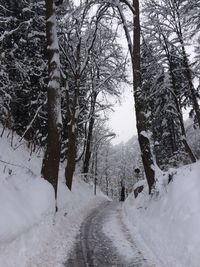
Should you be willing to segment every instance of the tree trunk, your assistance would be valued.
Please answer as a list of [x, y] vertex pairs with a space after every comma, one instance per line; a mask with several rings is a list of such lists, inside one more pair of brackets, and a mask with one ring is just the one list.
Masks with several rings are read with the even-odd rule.
[[65, 169], [65, 178], [67, 187], [68, 187], [70, 191], [72, 187], [73, 175], [75, 170], [76, 162], [76, 130], [74, 124], [74, 120], [72, 120], [70, 126], [68, 130], [68, 148], [67, 161], [67, 165]]
[[133, 73], [134, 96], [135, 102], [136, 120], [137, 126], [138, 136], [141, 152], [142, 159], [143, 163], [150, 194], [155, 183], [155, 172], [153, 167], [154, 163], [150, 145], [150, 141], [147, 135], [147, 123], [145, 115], [145, 107], [143, 99], [141, 90], [142, 86], [140, 66], [140, 23], [139, 4], [139, 0], [133, 0], [133, 7], [135, 11], [134, 21], [133, 55], [132, 59]]
[[47, 18], [46, 27], [47, 42], [48, 60], [48, 66], [49, 80], [47, 92], [48, 98], [48, 133], [47, 146], [44, 157], [42, 167], [41, 173], [43, 177], [53, 185], [55, 192], [55, 197], [57, 197], [57, 189], [59, 166], [60, 159], [61, 139], [61, 134], [62, 122], [61, 117], [60, 82], [60, 68], [59, 51], [59, 47], [57, 38], [56, 21], [55, 6], [53, 0], [46, 0], [46, 20]]
[[95, 120], [94, 117], [95, 107], [97, 95], [97, 92], [94, 91], [92, 96], [91, 99], [91, 108], [90, 115], [91, 117], [89, 121], [88, 133], [87, 134], [86, 146], [84, 158], [83, 167], [83, 174], [84, 172], [86, 179], [89, 170], [89, 166], [91, 155], [91, 145], [93, 130]]
[[65, 176], [66, 184], [70, 191], [72, 189], [72, 185], [73, 177], [76, 165], [76, 149], [77, 129], [77, 123], [79, 112], [79, 98], [80, 78], [78, 74], [77, 74], [75, 78], [76, 90], [75, 88], [74, 96], [73, 105], [71, 109], [72, 111], [70, 115], [70, 121], [68, 129], [68, 142], [67, 161], [67, 165], [65, 169]]
[[108, 169], [108, 148], [106, 151], [106, 168], [105, 173], [106, 187], [106, 194], [108, 197], [109, 193], [109, 184]]
[[170, 133], [171, 145], [171, 154], [174, 154], [174, 152], [177, 152], [178, 148], [176, 138], [177, 140], [176, 135], [176, 134], [174, 122], [173, 118], [169, 117], [171, 118], [168, 118], [168, 128]]
[[97, 186], [97, 182], [98, 170], [98, 149], [96, 146], [95, 157], [95, 169], [94, 184], [94, 195], [96, 195]]
[[121, 184], [120, 182], [121, 186], [120, 199], [120, 201], [125, 201], [125, 187], [123, 182], [121, 180]]
[[133, 0], [133, 8], [130, 9], [133, 13], [134, 26], [133, 39], [133, 45], [132, 43], [128, 28], [128, 26], [124, 15], [121, 6], [117, 5], [118, 10], [121, 18], [131, 57], [133, 75], [133, 79], [135, 107], [136, 122], [137, 126], [138, 138], [141, 151], [141, 155], [146, 177], [149, 189], [149, 194], [151, 194], [152, 188], [155, 183], [155, 176], [153, 156], [151, 150], [150, 141], [146, 133], [147, 129], [147, 122], [145, 114], [145, 105], [143, 100], [141, 87], [142, 87], [140, 64], [140, 23], [139, 4], [139, 0]]

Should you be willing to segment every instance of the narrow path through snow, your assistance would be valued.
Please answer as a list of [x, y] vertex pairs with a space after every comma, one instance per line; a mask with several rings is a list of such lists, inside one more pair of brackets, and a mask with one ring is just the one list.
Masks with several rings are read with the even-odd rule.
[[151, 267], [156, 266], [147, 262], [147, 261], [130, 236], [121, 218], [121, 204], [107, 201], [91, 212], [89, 216], [84, 221], [81, 226], [80, 233], [77, 238], [74, 249], [65, 265], [67, 267], [121, 267]]

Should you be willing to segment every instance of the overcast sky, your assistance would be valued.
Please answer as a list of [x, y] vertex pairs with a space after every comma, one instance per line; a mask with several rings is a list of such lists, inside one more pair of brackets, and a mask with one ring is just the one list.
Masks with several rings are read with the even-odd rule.
[[[125, 142], [129, 140], [132, 136], [137, 134], [136, 126], [135, 113], [134, 103], [133, 96], [133, 89], [132, 85], [125, 85], [124, 93], [123, 94], [121, 98], [121, 105], [115, 105], [113, 109], [116, 111], [110, 115], [110, 118], [109, 125], [113, 131], [117, 134], [116, 138], [112, 139], [112, 144], [117, 144], [121, 142]], [[124, 32], [123, 27], [119, 28], [119, 37], [120, 35], [119, 41], [122, 46], [124, 50], [124, 55], [129, 55], [128, 47], [126, 38]], [[128, 67], [127, 65], [127, 71], [130, 81], [132, 80], [132, 74], [131, 65], [130, 63]]]
[[133, 135], [136, 135], [136, 129], [135, 114], [134, 107], [133, 94], [131, 91], [131, 86], [127, 88], [126, 88], [121, 100], [121, 105], [117, 103], [114, 107], [115, 112], [110, 113], [109, 119], [110, 117], [109, 124], [110, 128], [117, 134], [117, 137], [111, 141], [113, 144], [117, 144], [121, 142], [125, 142], [129, 140]]

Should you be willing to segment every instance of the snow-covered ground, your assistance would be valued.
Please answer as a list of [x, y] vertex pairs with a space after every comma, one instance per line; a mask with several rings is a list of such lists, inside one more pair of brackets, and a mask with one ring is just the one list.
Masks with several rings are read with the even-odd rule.
[[105, 222], [103, 228], [104, 233], [112, 240], [114, 246], [117, 250], [119, 254], [123, 257], [129, 262], [128, 266], [154, 267], [161, 267], [162, 263], [155, 256], [144, 244], [138, 236], [136, 229], [131, 224], [127, 222], [126, 216], [123, 216], [123, 208], [122, 210], [123, 205], [119, 205], [117, 209], [115, 209], [110, 213]]
[[[0, 148], [1, 152], [0, 159], [0, 212], [1, 216], [0, 225], [0, 267], [63, 267], [71, 250], [82, 222], [92, 209], [98, 206], [105, 198], [102, 193], [98, 191], [98, 196], [94, 198], [92, 185], [86, 184], [76, 175], [74, 179], [72, 193], [65, 187], [63, 168], [61, 168], [58, 195], [58, 205], [59, 211], [54, 218], [54, 193], [50, 184], [40, 177], [40, 172], [42, 157], [36, 153], [31, 155], [25, 143], [19, 144], [18, 137], [14, 136], [12, 148], [10, 137], [6, 137], [7, 131], [0, 140]], [[113, 241], [116, 247], [130, 262], [133, 258], [131, 251], [136, 248], [156, 267], [166, 266], [179, 267], [199, 267], [200, 257], [200, 182], [199, 178], [200, 162], [180, 168], [176, 170], [169, 170], [174, 173], [173, 180], [167, 185], [167, 174], [160, 173], [158, 181], [159, 194], [150, 197], [146, 189], [135, 199], [133, 193], [129, 196], [117, 213], [111, 213], [108, 222], [104, 226], [104, 231]]]
[[200, 161], [194, 164], [185, 166], [173, 171], [175, 173], [172, 181], [168, 186], [166, 182], [166, 176], [159, 175], [159, 189], [160, 193], [152, 197], [149, 196], [146, 190], [139, 194], [139, 196], [135, 199], [132, 193], [124, 203], [123, 210], [124, 220], [129, 228], [141, 242], [144, 246], [148, 247], [155, 256], [162, 262], [162, 266], [183, 267], [200, 267], [200, 181], [199, 177], [200, 167]]
[[[53, 189], [49, 183], [40, 177], [40, 172], [42, 157], [35, 154], [31, 155], [25, 143], [20, 145], [15, 135], [12, 148], [10, 144], [11, 141], [6, 132], [0, 140], [0, 148], [1, 152], [0, 159], [0, 212], [1, 216], [0, 225], [0, 267], [32, 267], [41, 266], [56, 267], [63, 266], [72, 247], [82, 221], [87, 214], [101, 202], [106, 198], [98, 191], [98, 197], [93, 197], [93, 190], [92, 186], [85, 183], [75, 176], [72, 192], [67, 189], [64, 183], [64, 179], [60, 178], [58, 194], [58, 203], [59, 211], [56, 216], [56, 220], [54, 217], [54, 194]], [[62, 168], [60, 172], [60, 177], [64, 177]]]

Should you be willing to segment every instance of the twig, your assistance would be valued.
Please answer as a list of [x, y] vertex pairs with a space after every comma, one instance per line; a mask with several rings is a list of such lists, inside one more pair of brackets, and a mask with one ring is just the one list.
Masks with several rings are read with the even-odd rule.
[[31, 174], [35, 176], [35, 175], [31, 169], [25, 166], [20, 165], [12, 163], [2, 160], [0, 160], [0, 162], [13, 166], [19, 167], [25, 169], [27, 169], [30, 173], [31, 171]]

